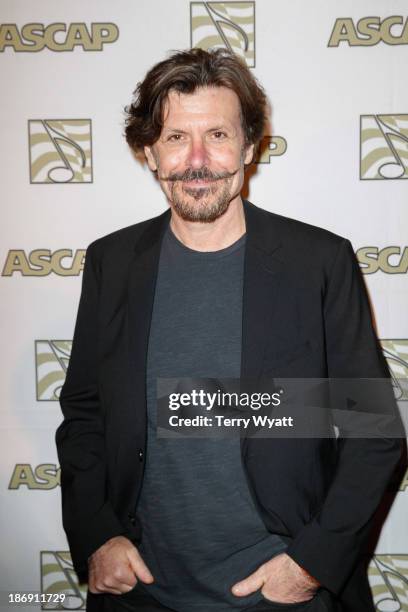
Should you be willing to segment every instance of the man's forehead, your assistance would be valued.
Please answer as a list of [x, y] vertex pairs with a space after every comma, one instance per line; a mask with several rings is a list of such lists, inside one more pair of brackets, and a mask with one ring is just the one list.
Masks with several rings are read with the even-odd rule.
[[219, 115], [233, 122], [237, 119], [240, 119], [241, 109], [239, 99], [235, 92], [225, 87], [203, 87], [197, 88], [193, 93], [184, 93], [171, 89], [163, 104], [163, 121], [165, 125], [170, 117], [187, 115], [191, 116], [198, 115]]

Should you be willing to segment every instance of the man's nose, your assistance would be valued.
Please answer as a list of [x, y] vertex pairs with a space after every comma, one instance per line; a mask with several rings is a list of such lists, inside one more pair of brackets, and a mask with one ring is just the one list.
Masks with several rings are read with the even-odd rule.
[[208, 160], [208, 156], [206, 147], [204, 141], [200, 138], [195, 138], [191, 140], [189, 152], [189, 158], [188, 162], [191, 167], [197, 169], [202, 167], [207, 164]]

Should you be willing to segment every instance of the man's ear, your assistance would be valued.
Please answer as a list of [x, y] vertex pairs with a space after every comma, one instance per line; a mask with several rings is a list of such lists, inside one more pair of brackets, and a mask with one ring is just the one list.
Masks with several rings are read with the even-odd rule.
[[254, 144], [250, 144], [245, 150], [244, 157], [244, 164], [246, 165], [250, 164], [253, 159], [254, 153]]
[[157, 170], [157, 165], [154, 154], [153, 155], [152, 147], [148, 146], [144, 146], [144, 153], [149, 167], [152, 172], [158, 171]]

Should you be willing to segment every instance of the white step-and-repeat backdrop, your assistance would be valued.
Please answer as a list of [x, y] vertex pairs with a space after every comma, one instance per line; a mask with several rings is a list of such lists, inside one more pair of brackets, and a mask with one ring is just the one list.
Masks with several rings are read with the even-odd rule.
[[[59, 468], [53, 435], [62, 418], [58, 398], [69, 359], [86, 246], [97, 237], [161, 213], [167, 205], [149, 170], [134, 159], [123, 138], [123, 109], [148, 68], [173, 50], [193, 47], [228, 46], [244, 58], [267, 91], [273, 110], [268, 146], [249, 183], [248, 198], [260, 207], [331, 230], [350, 239], [358, 256], [371, 298], [379, 337], [395, 378], [401, 381], [396, 389], [402, 411], [408, 408], [408, 241], [408, 79], [408, 12], [405, 0], [316, 1], [257, 0], [253, 2], [190, 2], [186, 0], [87, 0], [36, 0], [1, 0], [0, 57], [2, 91], [1, 136], [1, 296], [2, 348], [0, 419], [1, 605], [8, 610], [7, 592], [77, 593], [76, 608], [84, 608], [85, 586], [78, 587], [61, 522]], [[400, 483], [368, 571], [378, 610], [408, 610], [408, 476]], [[52, 602], [43, 604], [43, 609], [56, 609]]]

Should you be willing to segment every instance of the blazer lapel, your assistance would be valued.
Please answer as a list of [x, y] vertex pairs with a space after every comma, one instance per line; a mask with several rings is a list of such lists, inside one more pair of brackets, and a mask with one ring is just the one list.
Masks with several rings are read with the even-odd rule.
[[[145, 373], [147, 356], [149, 334], [160, 253], [162, 238], [170, 219], [171, 212], [168, 208], [163, 214], [153, 219], [135, 245], [134, 256], [129, 269], [128, 294], [128, 351], [129, 379], [131, 383], [132, 397], [133, 406], [145, 404], [140, 401], [145, 400], [144, 393], [144, 386], [132, 384], [137, 374]], [[143, 391], [143, 398], [140, 396]]]
[[263, 211], [244, 199], [244, 208], [247, 234], [244, 267], [243, 303], [242, 320], [242, 335], [241, 378], [257, 378], [261, 372], [265, 346], [268, 339], [268, 332], [272, 329], [274, 312], [278, 298], [283, 269], [282, 250], [282, 245], [269, 216], [263, 214]]

